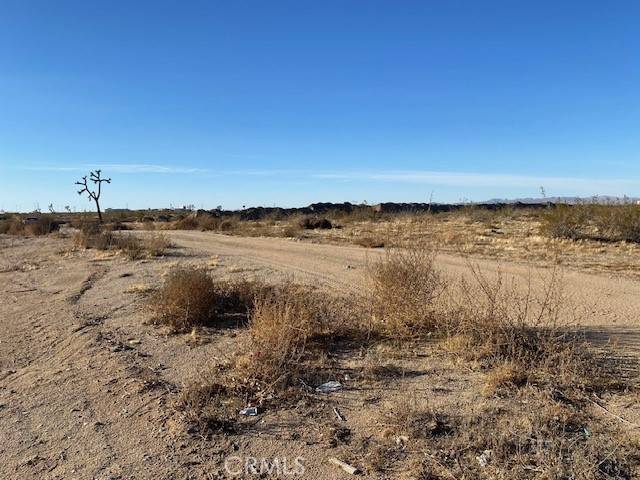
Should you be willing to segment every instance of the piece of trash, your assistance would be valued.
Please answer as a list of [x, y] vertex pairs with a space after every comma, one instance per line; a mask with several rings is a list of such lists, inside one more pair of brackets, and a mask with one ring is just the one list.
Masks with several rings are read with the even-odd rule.
[[137, 345], [142, 343], [141, 340], [137, 339], [132, 339], [127, 342], [132, 345]]
[[336, 392], [342, 389], [342, 387], [343, 387], [341, 383], [337, 381], [329, 381], [317, 387], [316, 387], [315, 391], [318, 393], [329, 393]]
[[340, 460], [334, 457], [329, 457], [329, 462], [339, 467], [346, 472], [352, 475], [355, 475], [359, 473], [359, 469]]
[[401, 436], [396, 437], [396, 444], [402, 448], [403, 449], [404, 449], [409, 440], [408, 436], [403, 435], [399, 435]]
[[242, 415], [251, 416], [255, 416], [258, 414], [258, 410], [257, 407], [247, 407], [238, 412]]
[[345, 421], [346, 421], [346, 419], [342, 414], [337, 408], [338, 407], [334, 407], [333, 410], [338, 420]]
[[584, 438], [587, 438], [591, 436], [591, 432], [589, 428], [587, 427], [582, 427], [581, 429], [582, 435], [583, 433]]
[[492, 451], [490, 450], [484, 450], [482, 454], [478, 456], [476, 456], [476, 459], [481, 467], [486, 467], [490, 462]]

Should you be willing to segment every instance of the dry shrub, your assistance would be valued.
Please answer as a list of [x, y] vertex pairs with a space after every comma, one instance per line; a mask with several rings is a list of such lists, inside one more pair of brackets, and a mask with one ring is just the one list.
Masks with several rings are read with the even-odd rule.
[[544, 212], [542, 216], [541, 232], [549, 236], [555, 238], [582, 239], [589, 239], [611, 241], [624, 241], [636, 243], [640, 243], [640, 205], [629, 203], [604, 205], [598, 204], [557, 205]]
[[254, 290], [253, 302], [249, 309], [248, 334], [234, 362], [234, 375], [257, 402], [267, 398], [283, 400], [294, 397], [292, 389], [301, 388], [303, 384], [314, 385], [336, 379], [335, 367], [327, 353], [338, 345], [344, 346], [355, 341], [357, 345], [362, 339], [356, 337], [362, 330], [352, 325], [360, 322], [351, 318], [352, 306], [349, 300], [341, 297], [331, 297], [319, 290], [289, 282]]
[[146, 251], [144, 242], [140, 239], [132, 235], [129, 234], [125, 235], [113, 235], [112, 239], [113, 243], [113, 246], [121, 251], [131, 260], [136, 260], [144, 257], [148, 252]]
[[450, 302], [447, 306], [450, 329], [445, 343], [448, 348], [464, 358], [480, 362], [484, 366], [505, 368], [505, 363], [512, 369], [525, 371], [537, 381], [552, 381], [556, 384], [582, 388], [603, 386], [607, 376], [597, 364], [584, 339], [578, 334], [577, 326], [568, 323], [569, 302], [563, 292], [561, 278], [554, 270], [547, 278], [540, 279], [541, 286], [535, 290], [530, 277], [525, 289], [514, 281], [508, 284], [500, 271], [492, 281], [482, 274], [477, 267], [470, 266], [471, 280], [463, 279], [448, 298]]
[[596, 208], [595, 221], [599, 232], [604, 238], [612, 240], [640, 243], [640, 205], [629, 204], [614, 206], [599, 206]]
[[251, 280], [243, 278], [225, 281], [220, 281], [216, 283], [218, 298], [218, 312], [223, 315], [236, 314], [249, 315], [253, 308], [254, 304], [256, 298], [263, 298], [274, 293], [277, 288], [258, 280]]
[[[530, 381], [595, 391], [624, 388], [623, 380], [617, 380], [610, 369], [616, 367], [600, 362], [581, 334], [567, 298], [563, 293], [561, 277], [554, 271], [534, 284], [532, 277], [525, 285], [513, 280], [509, 283], [500, 271], [493, 277], [487, 277], [475, 266], [469, 265], [470, 275], [458, 282], [446, 281], [434, 266], [434, 255], [428, 251], [412, 248], [392, 250], [369, 270], [370, 287], [369, 302], [373, 330], [394, 341], [416, 340], [428, 336], [438, 339], [447, 350], [466, 360], [474, 362], [483, 368], [512, 368], [513, 386], [520, 386]], [[516, 372], [528, 372], [524, 378], [517, 378]], [[503, 386], [498, 382], [494, 388], [501, 391]]]
[[245, 324], [249, 315], [253, 310], [257, 297], [265, 298], [272, 293], [274, 288], [260, 281], [243, 279], [228, 281], [214, 281], [205, 268], [188, 266], [172, 268], [167, 276], [163, 285], [148, 302], [155, 319], [161, 323], [170, 325], [174, 331], [188, 332], [194, 327], [207, 325], [228, 326]]
[[448, 434], [452, 429], [449, 419], [442, 415], [435, 412], [424, 399], [419, 399], [415, 393], [403, 396], [394, 402], [387, 403], [383, 408], [378, 419], [378, 424], [383, 427], [382, 434], [383, 437], [399, 436], [404, 436], [410, 439], [416, 439], [430, 437], [436, 437]]
[[290, 223], [286, 225], [285, 226], [282, 231], [282, 236], [290, 238], [294, 238], [300, 236], [301, 230], [301, 229], [300, 225], [296, 222], [294, 223]]
[[326, 218], [321, 217], [309, 216], [305, 216], [298, 221], [299, 225], [303, 229], [331, 229], [333, 226], [330, 220]]
[[382, 248], [386, 246], [386, 242], [384, 238], [375, 236], [367, 235], [365, 236], [360, 236], [356, 237], [353, 241], [354, 244], [367, 248]]
[[197, 217], [190, 215], [180, 219], [173, 223], [173, 229], [178, 230], [195, 230], [199, 229], [199, 223]]
[[187, 425], [187, 432], [206, 438], [212, 434], [220, 433], [229, 434], [237, 432], [237, 413], [244, 405], [236, 394], [227, 387], [218, 383], [195, 383], [184, 389], [177, 400], [175, 406], [182, 415]]
[[558, 205], [545, 211], [542, 216], [541, 232], [546, 235], [552, 238], [566, 238], [574, 240], [584, 238], [588, 217], [588, 213], [586, 208], [580, 206]]
[[20, 235], [24, 233], [24, 226], [22, 222], [19, 217], [12, 217], [6, 220], [0, 221], [0, 233], [4, 234], [15, 235]]
[[223, 232], [229, 232], [234, 230], [238, 228], [239, 224], [239, 220], [236, 218], [227, 218], [229, 219], [222, 220], [219, 225], [219, 230]]
[[369, 267], [369, 301], [374, 327], [379, 329], [388, 337], [400, 339], [418, 338], [442, 329], [447, 320], [438, 309], [438, 301], [444, 292], [446, 284], [441, 275], [434, 266], [434, 254], [428, 250], [414, 249], [396, 249], [387, 251], [384, 258]]
[[37, 236], [47, 235], [59, 229], [60, 223], [56, 221], [52, 214], [41, 214], [37, 218], [26, 223], [18, 216], [15, 216], [5, 220], [0, 221], [0, 233], [12, 235]]
[[[243, 313], [248, 315], [248, 331], [241, 337], [240, 348], [233, 356], [230, 369], [220, 368], [214, 385], [197, 387], [197, 401], [191, 400], [188, 409], [194, 417], [190, 423], [202, 426], [203, 420], [209, 430], [225, 430], [230, 417], [225, 405], [233, 404], [237, 410], [248, 404], [263, 406], [276, 402], [280, 403], [295, 399], [305, 383], [317, 384], [317, 370], [322, 369], [323, 351], [332, 345], [326, 338], [333, 338], [332, 333], [339, 330], [335, 304], [313, 289], [289, 282], [274, 286], [254, 281], [245, 280], [230, 282], [209, 283], [209, 278], [204, 279], [200, 270], [197, 282], [204, 284], [200, 289], [190, 286], [186, 291], [202, 290], [207, 292], [203, 295], [200, 323], [216, 318], [216, 323], [226, 315]], [[184, 331], [195, 322], [180, 321], [176, 326], [174, 319], [184, 318], [187, 307], [184, 300], [186, 293], [177, 289], [179, 295], [174, 295], [170, 289], [173, 284], [171, 276], [163, 288], [149, 303], [158, 318], [163, 318], [176, 328]], [[177, 297], [181, 300], [164, 306], [167, 298]], [[202, 419], [199, 424], [193, 419]], [[187, 275], [193, 276], [193, 269]]]
[[94, 249], [101, 250], [107, 250], [113, 247], [115, 242], [114, 239], [114, 235], [109, 231], [102, 232], [98, 231], [94, 233], [88, 230], [80, 230], [74, 234], [73, 241], [76, 248]]
[[510, 362], [505, 363], [497, 366], [487, 374], [486, 382], [482, 392], [488, 396], [496, 395], [501, 396], [510, 393], [515, 389], [519, 388], [525, 385], [529, 382], [529, 371], [521, 364]]
[[250, 344], [250, 351], [241, 363], [246, 367], [252, 377], [261, 382], [287, 385], [291, 383], [291, 378], [302, 365], [308, 344], [312, 338], [323, 331], [326, 320], [323, 316], [323, 309], [318, 297], [309, 288], [287, 283], [271, 291], [255, 297], [249, 322]]
[[162, 256], [166, 250], [174, 246], [170, 239], [166, 235], [159, 233], [146, 236], [142, 240], [144, 249], [147, 254], [151, 256]]
[[24, 226], [24, 231], [26, 235], [31, 236], [35, 236], [46, 235], [59, 229], [59, 223], [55, 221], [54, 216], [47, 214], [43, 215], [40, 215], [36, 221], [29, 223]]
[[143, 237], [138, 237], [131, 234], [123, 234], [119, 235], [114, 233], [110, 230], [102, 230], [98, 224], [89, 223], [84, 225], [73, 237], [74, 247], [79, 248], [102, 250], [119, 250], [131, 260], [135, 260], [146, 257], [155, 257], [163, 255], [167, 249], [173, 246], [171, 242], [167, 236], [162, 234], [155, 234]]
[[160, 323], [168, 325], [175, 331], [189, 331], [192, 327], [206, 324], [214, 319], [217, 303], [217, 289], [212, 279], [205, 269], [193, 267], [176, 267], [169, 272], [162, 287], [151, 297], [148, 304], [155, 320]]
[[170, 228], [177, 230], [190, 230], [213, 231], [230, 232], [239, 228], [239, 219], [235, 216], [225, 217], [225, 218], [208, 215], [202, 215], [198, 216], [191, 214], [180, 219], [173, 223]]
[[204, 231], [209, 231], [216, 230], [219, 224], [219, 219], [209, 216], [203, 217], [197, 217], [197, 229]]

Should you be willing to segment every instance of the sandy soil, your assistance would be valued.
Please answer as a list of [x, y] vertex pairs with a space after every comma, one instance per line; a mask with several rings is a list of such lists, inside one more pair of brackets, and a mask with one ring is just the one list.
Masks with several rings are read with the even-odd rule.
[[[341, 478], [342, 474], [327, 463], [327, 457], [336, 454], [326, 443], [325, 429], [335, 422], [333, 407], [339, 405], [353, 430], [375, 428], [368, 421], [383, 390], [399, 391], [409, 389], [429, 391], [435, 399], [445, 391], [463, 405], [473, 402], [475, 374], [460, 379], [454, 367], [443, 361], [408, 365], [416, 374], [385, 386], [345, 390], [320, 405], [302, 405], [291, 411], [269, 413], [258, 418], [248, 434], [206, 440], [187, 435], [172, 404], [180, 388], [205, 374], [207, 364], [229, 353], [236, 331], [213, 332], [209, 343], [193, 346], [182, 336], [145, 324], [144, 292], [160, 283], [165, 272], [178, 262], [210, 266], [215, 276], [256, 275], [268, 278], [293, 276], [296, 280], [342, 291], [364, 289], [363, 276], [368, 261], [381, 252], [355, 247], [311, 244], [272, 238], [243, 238], [196, 232], [167, 232], [179, 247], [164, 258], [131, 262], [120, 256], [71, 250], [68, 239], [54, 238], [17, 239], [0, 235], [0, 469], [0, 478], [14, 479], [37, 478], [224, 478], [223, 461], [230, 456], [286, 457], [291, 465], [295, 456], [305, 457], [306, 478]], [[639, 322], [640, 290], [636, 281], [609, 275], [596, 275], [572, 271], [565, 273], [566, 284], [588, 327], [601, 342], [611, 338], [633, 354], [640, 350]], [[549, 273], [523, 264], [500, 264], [482, 259], [478, 263], [484, 271], [503, 270], [506, 274], [526, 279]], [[467, 259], [443, 254], [438, 261], [448, 275], [461, 275], [467, 270]], [[613, 401], [609, 406], [612, 412], [637, 420], [639, 407]]]

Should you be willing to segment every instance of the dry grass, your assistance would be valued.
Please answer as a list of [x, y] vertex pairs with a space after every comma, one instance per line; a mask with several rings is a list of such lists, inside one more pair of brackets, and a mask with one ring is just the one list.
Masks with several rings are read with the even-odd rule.
[[187, 427], [187, 432], [207, 439], [211, 434], [221, 433], [228, 434], [237, 433], [237, 413], [244, 405], [238, 396], [227, 387], [218, 383], [205, 382], [192, 384], [189, 388], [183, 390], [176, 402], [175, 407], [182, 415]]
[[113, 250], [120, 251], [131, 260], [136, 260], [141, 258], [156, 257], [164, 255], [167, 249], [173, 247], [172, 243], [166, 235], [158, 233], [146, 236], [141, 238], [130, 234], [119, 234], [115, 233], [111, 230], [102, 230], [99, 224], [92, 223], [87, 223], [82, 225], [80, 230], [74, 234], [73, 241], [75, 248], [94, 249], [104, 251]]
[[448, 419], [434, 411], [425, 399], [420, 397], [414, 392], [410, 393], [384, 405], [379, 416], [378, 423], [382, 429], [381, 436], [385, 438], [393, 438], [403, 440], [402, 436], [412, 440], [443, 435], [447, 435], [452, 429]]
[[[567, 320], [571, 313], [569, 300], [563, 295], [561, 278], [554, 271], [545, 279], [540, 279], [541, 286], [536, 289], [532, 286], [532, 280], [525, 286], [506, 282], [505, 277], [499, 274], [493, 279], [488, 278], [471, 265], [469, 279], [465, 279], [452, 291], [456, 294], [449, 297], [448, 312], [451, 328], [448, 332], [444, 343], [447, 348], [462, 358], [476, 362], [482, 367], [509, 369], [514, 379], [525, 379], [541, 383], [549, 383], [558, 388], [568, 386], [579, 389], [594, 390], [615, 388], [615, 384], [597, 362], [595, 356], [579, 332], [578, 319]], [[513, 384], [523, 384], [521, 380]]]
[[579, 319], [572, 318], [571, 304], [563, 293], [561, 277], [554, 271], [534, 283], [531, 277], [525, 286], [513, 280], [509, 283], [503, 274], [487, 277], [474, 266], [469, 265], [469, 275], [456, 282], [444, 278], [434, 266], [434, 255], [428, 251], [410, 248], [393, 250], [369, 269], [370, 284], [369, 301], [371, 319], [370, 328], [382, 337], [395, 341], [415, 341], [428, 337], [440, 342], [445, 350], [464, 360], [485, 369], [499, 368], [488, 390], [500, 390], [510, 382], [512, 386], [521, 386], [529, 382], [554, 385], [557, 389], [567, 387], [590, 391], [604, 391], [623, 387], [599, 361], [579, 332]]
[[143, 250], [149, 255], [155, 257], [164, 255], [167, 250], [174, 247], [174, 246], [170, 239], [166, 235], [159, 233], [146, 236], [142, 239]]
[[640, 457], [637, 440], [633, 440], [615, 426], [592, 415], [581, 403], [558, 394], [552, 390], [529, 388], [515, 392], [511, 398], [477, 401], [470, 404], [454, 402], [435, 404], [422, 393], [411, 390], [384, 404], [378, 413], [372, 435], [364, 435], [342, 449], [341, 456], [367, 473], [378, 472], [388, 478], [461, 479], [465, 478], [518, 480], [523, 479], [632, 479], [639, 473]]
[[505, 362], [504, 364], [498, 365], [493, 369], [488, 372], [483, 390], [483, 394], [487, 396], [501, 396], [509, 394], [528, 383], [530, 379], [529, 375], [529, 371], [520, 364], [509, 362]]
[[37, 215], [37, 220], [27, 223], [19, 216], [14, 216], [5, 220], [0, 220], [0, 234], [31, 236], [40, 236], [49, 234], [59, 229], [59, 224], [52, 215], [46, 214]]
[[524, 408], [516, 403], [505, 403], [501, 406], [482, 405], [478, 407], [464, 410], [455, 415], [448, 434], [440, 437], [426, 437], [421, 447], [433, 453], [422, 462], [421, 473], [436, 478], [444, 477], [490, 479], [496, 478], [509, 479], [533, 478], [538, 479], [562, 478], [591, 479], [633, 479], [633, 469], [638, 461], [637, 445], [610, 427], [582, 412], [579, 407], [555, 399], [546, 392], [530, 391], [522, 400], [527, 402]]
[[306, 352], [307, 346], [311, 339], [322, 331], [324, 320], [321, 316], [322, 311], [317, 308], [317, 300], [307, 288], [292, 284], [286, 284], [265, 295], [256, 296], [249, 323], [250, 349], [248, 356], [244, 361], [251, 376], [262, 382], [283, 385], [291, 385], [293, 375], [297, 373]]

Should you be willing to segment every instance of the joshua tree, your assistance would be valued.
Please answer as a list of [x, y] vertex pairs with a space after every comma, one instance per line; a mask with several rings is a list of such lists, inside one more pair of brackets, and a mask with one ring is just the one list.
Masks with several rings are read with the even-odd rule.
[[[82, 177], [82, 181], [77, 181], [76, 184], [84, 187], [78, 191], [79, 196], [86, 192], [87, 193], [89, 200], [94, 200], [95, 202], [100, 224], [103, 222], [102, 215], [99, 203], [99, 199], [101, 194], [101, 184], [104, 182], [111, 183], [111, 179], [101, 179], [101, 171], [100, 169], [90, 172], [89, 176], [89, 180], [87, 180], [87, 176]], [[88, 185], [88, 181], [90, 181], [97, 185], [97, 192], [94, 190], [90, 190]]]

